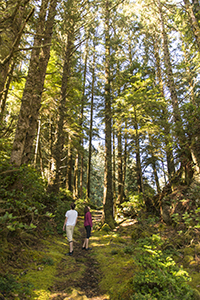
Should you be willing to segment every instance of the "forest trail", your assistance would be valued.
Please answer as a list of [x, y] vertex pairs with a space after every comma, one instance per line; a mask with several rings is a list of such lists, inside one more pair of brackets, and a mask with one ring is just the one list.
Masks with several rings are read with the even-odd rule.
[[[101, 293], [99, 286], [99, 280], [101, 276], [99, 269], [99, 265], [93, 256], [95, 249], [94, 247], [89, 251], [82, 250], [82, 242], [85, 235], [85, 229], [83, 225], [83, 218], [79, 217], [77, 226], [78, 230], [79, 238], [75, 237], [74, 244], [74, 251], [73, 256], [69, 256], [65, 255], [57, 267], [56, 282], [55, 280], [54, 284], [51, 289], [51, 295], [50, 299], [57, 300], [88, 300], [86, 299], [95, 300], [105, 300], [109, 298]], [[93, 224], [100, 221], [101, 213], [97, 212], [94, 212], [93, 217]], [[66, 248], [66, 254], [68, 253], [68, 245]], [[69, 270], [69, 264], [71, 264], [71, 270]], [[63, 280], [64, 277], [67, 280]]]

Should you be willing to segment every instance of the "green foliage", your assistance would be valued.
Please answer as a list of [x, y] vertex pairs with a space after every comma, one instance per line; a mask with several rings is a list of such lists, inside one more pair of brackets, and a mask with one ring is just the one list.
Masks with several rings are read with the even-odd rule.
[[172, 215], [172, 219], [175, 225], [182, 223], [184, 224], [186, 229], [192, 226], [194, 226], [196, 228], [200, 228], [200, 207], [199, 207], [195, 209], [192, 209], [183, 213], [175, 213]]
[[55, 262], [54, 261], [51, 257], [44, 257], [42, 260], [42, 262], [43, 264], [51, 266], [54, 265]]
[[77, 199], [75, 203], [76, 205], [76, 210], [78, 211], [79, 215], [84, 216], [84, 209], [86, 205], [89, 206], [90, 206], [90, 202], [89, 199], [78, 199], [78, 201]]
[[44, 201], [46, 193], [46, 184], [41, 177], [37, 174], [35, 170], [27, 166], [21, 166], [20, 168], [16, 169], [11, 168], [5, 160], [0, 167], [0, 178], [1, 182], [0, 189], [1, 204], [0, 221], [0, 231], [7, 229], [9, 231], [15, 231], [19, 229], [30, 230], [35, 229], [41, 216], [50, 216], [45, 209]]
[[1, 181], [0, 190], [0, 196], [2, 200], [2, 208], [0, 214], [0, 232], [4, 230], [15, 232], [18, 230], [27, 230], [31, 231], [36, 228], [39, 223], [43, 223], [44, 234], [53, 234], [54, 228], [49, 220], [50, 220], [54, 217], [56, 224], [57, 231], [61, 234], [66, 211], [70, 208], [70, 204], [73, 200], [69, 191], [64, 190], [60, 190], [58, 194], [50, 193], [48, 194], [46, 190], [46, 183], [36, 171], [30, 167], [26, 166], [22, 166], [17, 169], [12, 169], [6, 161], [5, 161], [0, 167], [0, 177]]
[[19, 284], [18, 284], [16, 279], [12, 276], [14, 275], [5, 274], [7, 275], [2, 276], [1, 274], [0, 277], [0, 290], [2, 293], [6, 293], [6, 294], [14, 290], [15, 289], [19, 288]]
[[131, 245], [127, 245], [124, 249], [124, 253], [129, 254], [133, 254], [134, 250], [133, 246]]
[[159, 235], [154, 235], [150, 238], [140, 239], [137, 241], [138, 245], [136, 249], [136, 264], [139, 270], [132, 280], [134, 293], [131, 298], [133, 300], [146, 299], [162, 300], [179, 299], [183, 299], [192, 300], [194, 292], [187, 283], [190, 279], [188, 273], [176, 265], [169, 253], [162, 252], [160, 248], [163, 243]]
[[98, 145], [96, 149], [92, 151], [92, 164], [91, 169], [90, 188], [90, 203], [96, 206], [97, 207], [101, 207], [103, 203], [102, 204], [102, 199], [104, 184], [104, 147], [100, 145]]
[[123, 203], [121, 205], [123, 209], [123, 214], [125, 215], [132, 216], [137, 215], [137, 214], [144, 206], [144, 204], [143, 195], [141, 194], [134, 193], [136, 194], [129, 195], [129, 201], [126, 201]]
[[111, 255], [117, 255], [118, 254], [118, 250], [114, 249], [111, 251]]
[[25, 299], [25, 295], [30, 295], [31, 293], [31, 289], [33, 289], [33, 285], [28, 282], [20, 283], [18, 281], [13, 275], [6, 273], [8, 274], [2, 275], [0, 275], [0, 290], [4, 297], [9, 297], [11, 292], [12, 294], [14, 293], [18, 294], [19, 298], [17, 299]]
[[103, 227], [102, 225], [101, 231], [107, 232], [107, 233], [111, 230], [110, 226], [106, 223], [104, 223]]
[[60, 234], [64, 233], [63, 232], [63, 224], [65, 219], [65, 215], [66, 211], [70, 209], [71, 198], [69, 198], [65, 200], [58, 200], [57, 205], [55, 212], [55, 217], [54, 219], [56, 223], [57, 232]]

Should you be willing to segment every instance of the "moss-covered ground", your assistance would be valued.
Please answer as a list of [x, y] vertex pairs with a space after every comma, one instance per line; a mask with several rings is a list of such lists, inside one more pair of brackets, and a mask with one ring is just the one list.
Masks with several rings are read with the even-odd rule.
[[[155, 223], [145, 220], [139, 224], [134, 220], [125, 220], [112, 231], [105, 227], [100, 230], [94, 230], [90, 242], [91, 251], [82, 250], [82, 243], [85, 233], [83, 225], [83, 218], [79, 217], [78, 223], [75, 228], [74, 239], [74, 256], [67, 256], [69, 248], [65, 235], [49, 235], [29, 245], [25, 244], [18, 247], [10, 243], [10, 248], [2, 249], [1, 274], [8, 274], [0, 281], [1, 292], [0, 299], [32, 300], [63, 299], [85, 300], [130, 299], [163, 299], [148, 296], [141, 298], [140, 290], [144, 293], [144, 287], [150, 290], [154, 289], [161, 293], [165, 290], [165, 282], [170, 282], [168, 289], [177, 282], [181, 285], [185, 284], [195, 290], [193, 299], [200, 299], [200, 262], [200, 254], [199, 233], [193, 234], [183, 233], [161, 223]], [[192, 292], [183, 286], [185, 297], [171, 299], [191, 299], [188, 295]], [[188, 275], [181, 276], [186, 271]], [[173, 293], [182, 293], [178, 290]]]

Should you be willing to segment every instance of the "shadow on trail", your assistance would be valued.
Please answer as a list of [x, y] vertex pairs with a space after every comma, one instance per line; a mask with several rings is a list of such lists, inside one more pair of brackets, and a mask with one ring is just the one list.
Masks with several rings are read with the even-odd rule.
[[[80, 217], [78, 221], [79, 222], [78, 226], [79, 236], [77, 239], [75, 236], [74, 247], [74, 252], [72, 256], [65, 255], [58, 266], [57, 271], [56, 280], [51, 288], [51, 299], [56, 300], [88, 300], [86, 299], [95, 300], [105, 300], [110, 299], [102, 293], [99, 287], [99, 283], [101, 278], [101, 274], [99, 270], [99, 265], [93, 256], [96, 248], [92, 248], [92, 250], [87, 251], [82, 249], [82, 243], [85, 236], [85, 229], [83, 225], [83, 221]], [[68, 251], [69, 247], [66, 241], [66, 254]]]

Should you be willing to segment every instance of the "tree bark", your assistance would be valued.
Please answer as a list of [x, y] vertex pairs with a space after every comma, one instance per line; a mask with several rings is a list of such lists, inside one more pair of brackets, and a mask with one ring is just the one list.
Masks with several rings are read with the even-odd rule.
[[121, 126], [119, 123], [117, 135], [118, 145], [118, 200], [118, 204], [122, 204], [123, 200], [123, 171], [122, 154], [122, 137]]
[[170, 92], [173, 110], [173, 115], [175, 127], [175, 136], [179, 149], [179, 158], [181, 162], [181, 168], [185, 173], [185, 184], [189, 184], [193, 175], [192, 164], [192, 159], [190, 151], [187, 146], [186, 143], [186, 137], [183, 129], [183, 125], [181, 117], [178, 103], [178, 99], [173, 75], [171, 62], [168, 44], [168, 38], [167, 34], [165, 30], [164, 18], [161, 5], [160, 0], [158, 0], [158, 4], [160, 16], [162, 34], [163, 42], [163, 47], [165, 64], [167, 76], [167, 84]]
[[66, 185], [66, 189], [72, 192], [72, 176], [73, 160], [72, 154], [71, 143], [71, 138], [69, 135], [68, 144], [68, 161], [67, 168]]
[[[165, 106], [164, 105], [162, 112], [162, 121], [164, 133], [165, 146], [167, 162], [168, 176], [170, 180], [174, 175], [175, 173], [175, 169], [174, 160], [172, 146], [171, 146], [173, 141], [172, 140], [170, 132], [170, 124], [169, 124], [167, 116], [168, 116], [168, 112]], [[153, 38], [154, 54], [155, 58], [156, 70], [157, 78], [159, 85], [161, 96], [165, 99], [163, 83], [161, 71], [161, 65], [159, 52], [159, 48], [157, 39], [156, 34], [155, 34]]]
[[112, 135], [112, 131], [111, 127], [112, 123], [111, 97], [110, 74], [110, 31], [109, 33], [110, 27], [110, 1], [107, 0], [105, 4], [105, 160], [104, 183], [104, 196], [103, 200], [104, 212], [105, 222], [112, 228], [114, 228], [113, 204], [113, 194], [112, 187], [113, 189], [112, 178], [112, 144], [111, 140]]
[[160, 188], [159, 180], [157, 170], [156, 163], [157, 159], [155, 155], [154, 148], [156, 151], [156, 146], [154, 145], [153, 138], [150, 133], [149, 135], [149, 146], [150, 152], [149, 150], [150, 154], [151, 158], [150, 157], [151, 161], [151, 164], [154, 176], [155, 184], [156, 182], [157, 193], [160, 193], [161, 189]]
[[[71, 72], [71, 54], [74, 48], [74, 30], [73, 26], [69, 29], [68, 34], [67, 41], [63, 71], [61, 89], [61, 98], [59, 108], [58, 132], [57, 136], [56, 151], [55, 155], [56, 163], [56, 174], [54, 184], [55, 188], [58, 192], [60, 185], [60, 178], [61, 172], [60, 174], [61, 161], [64, 143], [64, 122], [67, 116], [66, 109], [67, 101], [67, 91], [69, 87], [69, 79]], [[67, 185], [69, 190], [72, 191], [71, 170], [71, 138], [69, 135], [68, 152], [68, 167], [69, 167], [68, 171], [70, 170], [70, 173], [68, 172], [68, 181]]]
[[[55, 10], [57, 2], [56, 0], [51, 0], [50, 4], [48, 17], [46, 22], [47, 8], [50, 0], [43, 0], [39, 16], [38, 23], [37, 31], [34, 42], [34, 46], [37, 46], [32, 50], [31, 57], [28, 74], [27, 76], [26, 83], [22, 99], [21, 107], [14, 141], [11, 156], [11, 163], [19, 166], [23, 163], [26, 164], [30, 161], [32, 152], [33, 142], [35, 137], [37, 125], [37, 121], [41, 104], [41, 98], [46, 72], [46, 68], [48, 63], [50, 52], [50, 45], [53, 29], [54, 19], [56, 12]], [[42, 38], [42, 34], [45, 34], [44, 42]], [[45, 45], [45, 47], [40, 48], [40, 47]]]
[[91, 96], [90, 113], [90, 121], [89, 138], [89, 149], [87, 169], [87, 173], [86, 190], [86, 195], [88, 199], [90, 196], [90, 186], [91, 168], [92, 148], [93, 127], [93, 119], [94, 101], [94, 93], [95, 75], [95, 64], [96, 60], [95, 49], [95, 45], [93, 51], [93, 59], [92, 76], [92, 83]]
[[136, 157], [136, 167], [137, 181], [138, 193], [143, 193], [144, 195], [144, 189], [143, 180], [141, 164], [140, 151], [139, 136], [138, 129], [137, 114], [135, 106], [134, 108], [134, 121], [135, 135], [135, 139]]
[[[124, 135], [124, 154], [122, 158], [123, 172], [122, 188], [121, 192], [123, 195], [123, 199], [124, 197], [123, 202], [125, 198], [126, 198], [125, 189], [125, 187], [126, 174], [127, 164], [127, 146], [128, 144], [126, 131]], [[125, 131], [128, 129], [127, 128], [127, 122], [125, 122]]]
[[79, 162], [79, 154], [77, 149], [76, 151], [75, 163], [74, 168], [74, 175], [73, 179], [74, 177], [73, 192], [73, 198], [76, 199], [78, 198], [78, 178]]
[[[1, 102], [4, 92], [4, 90], [7, 79], [10, 64], [14, 56], [14, 52], [18, 47], [20, 43], [21, 37], [26, 24], [28, 21], [34, 10], [33, 8], [30, 13], [24, 18], [27, 11], [26, 5], [31, 1], [27, 0], [15, 1], [9, 0], [7, 2], [6, 9], [0, 15], [0, 22], [2, 26], [1, 36], [0, 43], [0, 105], [2, 106]], [[1, 115], [3, 112], [1, 109]]]
[[5, 85], [5, 89], [3, 93], [2, 94], [2, 101], [0, 101], [1, 103], [0, 120], [0, 124], [3, 120], [5, 110], [7, 97], [9, 89], [10, 84], [11, 82], [14, 69], [15, 65], [15, 64], [14, 60], [10, 65], [10, 68], [8, 72], [7, 79]]
[[116, 154], [115, 138], [114, 121], [113, 119], [112, 134], [112, 142], [113, 140], [112, 145], [113, 143], [112, 152], [112, 166], [113, 182], [113, 203], [114, 217], [116, 213], [116, 203], [117, 205], [116, 200], [116, 178], [115, 173], [116, 175], [116, 157], [115, 152]]
[[196, 41], [197, 46], [198, 48], [199, 53], [200, 51], [200, 29], [199, 25], [198, 20], [196, 17], [191, 4], [189, 0], [184, 0], [184, 2], [186, 9], [187, 13], [188, 13], [190, 25], [193, 31]]
[[[87, 69], [88, 51], [88, 37], [86, 43], [85, 58], [84, 67], [83, 84], [83, 89], [81, 103], [81, 110], [80, 123], [80, 127], [82, 128], [83, 122], [84, 113], [85, 99], [85, 91], [86, 79]], [[81, 164], [80, 169], [81, 167], [80, 174], [80, 197], [82, 200], [83, 194], [83, 174], [84, 160], [83, 151], [81, 151], [81, 156], [80, 154], [81, 160]], [[83, 139], [82, 137], [80, 143], [83, 148]], [[81, 128], [81, 132], [82, 130]]]

